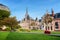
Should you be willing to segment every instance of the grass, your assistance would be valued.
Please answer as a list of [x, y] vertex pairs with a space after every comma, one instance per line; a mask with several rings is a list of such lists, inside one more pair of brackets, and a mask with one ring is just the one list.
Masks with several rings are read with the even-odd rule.
[[0, 32], [0, 40], [5, 40], [9, 33], [10, 32]]
[[13, 32], [0, 32], [0, 40], [60, 40], [60, 37], [50, 36], [44, 34], [32, 33], [25, 33]]

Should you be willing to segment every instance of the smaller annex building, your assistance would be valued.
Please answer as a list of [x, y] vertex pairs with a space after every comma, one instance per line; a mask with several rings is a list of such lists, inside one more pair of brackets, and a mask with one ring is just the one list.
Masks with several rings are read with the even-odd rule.
[[[53, 18], [53, 21], [49, 24], [50, 26], [49, 27], [45, 27], [45, 25], [43, 25], [42, 29], [43, 27], [43, 31], [44, 30], [56, 31], [60, 31], [60, 13], [54, 13], [54, 10], [52, 8], [51, 14], [47, 13]], [[42, 22], [44, 17], [44, 15], [42, 18]], [[47, 14], [46, 13], [46, 15], [47, 15]]]

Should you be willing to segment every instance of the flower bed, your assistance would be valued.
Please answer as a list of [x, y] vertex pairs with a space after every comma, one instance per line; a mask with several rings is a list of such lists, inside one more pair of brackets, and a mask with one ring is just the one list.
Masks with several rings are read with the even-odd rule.
[[47, 34], [51, 34], [51, 32], [47, 30], [45, 30], [44, 33]]

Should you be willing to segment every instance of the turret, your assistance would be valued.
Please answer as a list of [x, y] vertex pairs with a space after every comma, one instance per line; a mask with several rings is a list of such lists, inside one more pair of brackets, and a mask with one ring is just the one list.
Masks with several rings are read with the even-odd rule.
[[54, 10], [52, 8], [52, 15], [54, 18]]

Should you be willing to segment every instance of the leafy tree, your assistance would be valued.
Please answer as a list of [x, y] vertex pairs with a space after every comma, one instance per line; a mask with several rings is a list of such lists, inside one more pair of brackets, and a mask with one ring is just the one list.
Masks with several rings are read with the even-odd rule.
[[10, 16], [10, 11], [2, 10], [0, 10], [0, 20], [4, 19], [5, 18]]
[[12, 32], [16, 26], [17, 24], [18, 26], [18, 20], [17, 22], [16, 17], [8, 17], [10, 18], [6, 18], [2, 21], [4, 21], [4, 25], [9, 26], [11, 29]]
[[1, 19], [0, 22], [0, 27], [3, 25], [3, 21]]
[[46, 26], [46, 28], [50, 26], [50, 24], [53, 20], [52, 16], [51, 16], [48, 14], [47, 13], [44, 17], [43, 22], [46, 24], [43, 26]]
[[47, 24], [52, 22], [53, 18], [48, 14], [46, 14], [44, 18], [44, 23], [46, 23]]
[[0, 10], [0, 27], [2, 27], [4, 25], [9, 27], [10, 29], [11, 27], [11, 31], [14, 30], [15, 27], [17, 27], [16, 24], [17, 26], [19, 22], [16, 20], [16, 17], [9, 17], [10, 15], [10, 11], [2, 10]]

